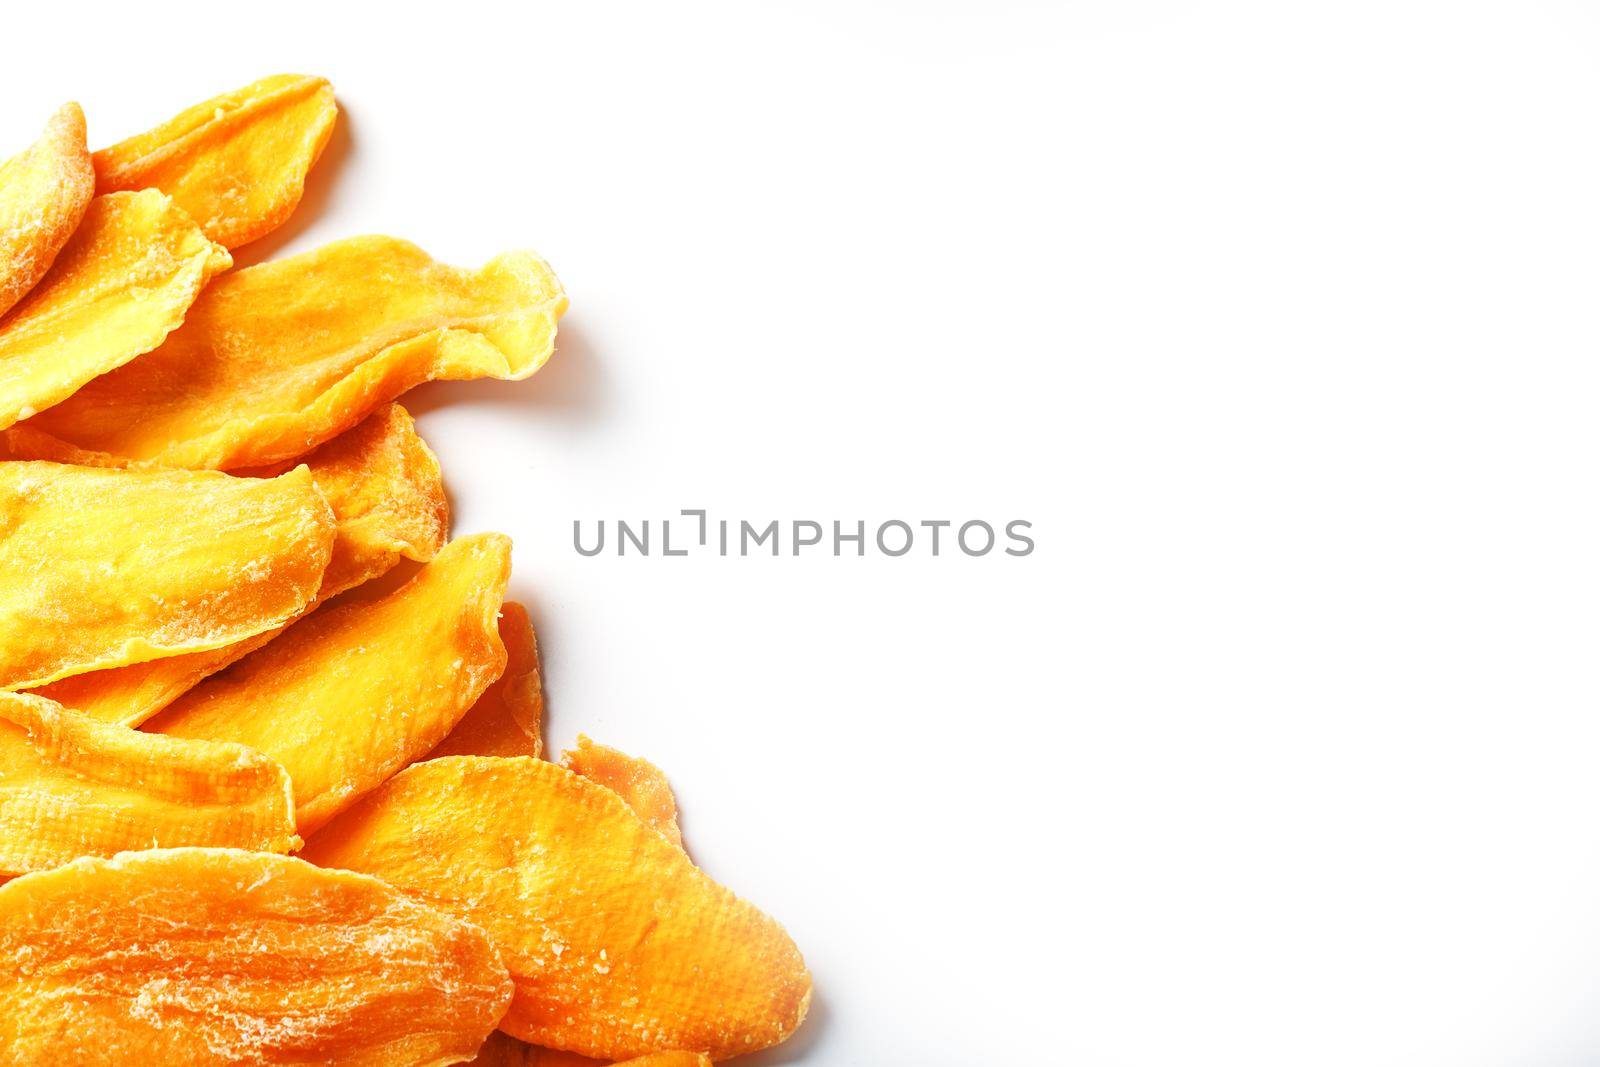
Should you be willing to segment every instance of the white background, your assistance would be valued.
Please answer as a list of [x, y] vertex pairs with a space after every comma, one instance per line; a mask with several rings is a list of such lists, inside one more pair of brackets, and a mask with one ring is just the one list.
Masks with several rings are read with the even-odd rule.
[[[526, 245], [553, 261], [574, 301], [553, 363], [528, 383], [430, 386], [410, 398], [448, 474], [459, 533], [499, 528], [516, 538], [516, 588], [540, 625], [556, 747], [583, 732], [653, 759], [674, 777], [691, 851], [710, 872], [788, 923], [818, 977], [815, 1019], [767, 1064], [1567, 1065], [1600, 1063], [1600, 505], [1600, 19], [1578, 2], [507, 5], [425, 5], [10, 5], [0, 26], [0, 136], [18, 148], [64, 98], [84, 103], [96, 145], [141, 130], [201, 97], [283, 69], [328, 74], [346, 110], [300, 214], [242, 263], [362, 232], [394, 232], [460, 264]], [[731, 519], [1031, 519], [1039, 548], [1031, 557], [581, 559], [571, 548], [572, 520], [661, 517], [694, 506]]]

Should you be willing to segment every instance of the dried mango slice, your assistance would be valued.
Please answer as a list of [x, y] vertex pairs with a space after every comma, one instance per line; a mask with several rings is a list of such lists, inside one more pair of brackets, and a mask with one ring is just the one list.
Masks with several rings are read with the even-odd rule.
[[288, 772], [265, 756], [239, 745], [159, 737], [100, 722], [38, 697], [0, 692], [0, 875], [13, 875], [51, 868], [84, 856], [109, 856], [128, 849], [185, 846], [216, 846], [286, 852], [298, 848]]
[[510, 567], [510, 541], [499, 534], [486, 534], [454, 540], [404, 586], [381, 598], [329, 606], [296, 623], [279, 638], [183, 696], [145, 725], [145, 729], [175, 736], [240, 742], [279, 760], [288, 768], [294, 787], [299, 832], [307, 835], [396, 771], [437, 745], [505, 667], [506, 655], [495, 626]]
[[715, 1060], [782, 1042], [799, 1024], [809, 1004], [811, 981], [798, 951], [780, 925], [711, 880], [610, 790], [551, 763], [527, 758], [447, 757], [409, 766], [310, 839], [302, 855], [319, 864], [373, 873], [396, 887], [481, 926], [498, 945], [518, 990], [500, 1028], [522, 1040], [591, 1056], [621, 1058], [676, 1049], [704, 1051]]
[[190, 219], [160, 192], [149, 190], [95, 198], [47, 276], [0, 323], [0, 430], [66, 399], [86, 383], [156, 348], [180, 323], [206, 282], [232, 264], [225, 249], [208, 241]]
[[130, 459], [171, 467], [229, 469], [263, 466], [294, 458], [359, 422], [372, 410], [419, 383], [437, 379], [526, 379], [548, 359], [566, 299], [550, 267], [530, 253], [509, 253], [475, 272], [437, 264], [414, 245], [385, 236], [343, 240], [309, 253], [240, 270], [218, 280], [195, 303], [184, 326], [154, 352], [96, 381], [31, 424], [39, 437], [10, 440], [11, 450], [21, 456], [54, 438], [54, 447], [105, 454], [107, 464]]
[[[398, 405], [389, 405], [305, 459], [314, 483], [332, 509], [336, 524], [331, 558], [312, 606], [387, 572], [403, 558], [425, 562], [443, 545], [448, 522], [448, 509], [437, 459], [417, 434], [410, 415]], [[274, 639], [281, 630], [276, 629], [230, 646], [65, 678], [41, 689], [38, 693], [101, 720], [136, 727], [206, 678]]]
[[156, 187], [173, 197], [213, 240], [231, 249], [263, 236], [284, 222], [299, 203], [307, 173], [329, 140], [338, 112], [331, 86], [322, 78], [299, 75], [275, 75], [193, 106], [162, 125], [94, 153], [93, 162], [101, 192]]
[[502, 606], [498, 630], [507, 652], [507, 665], [500, 678], [489, 687], [444, 740], [428, 754], [428, 759], [447, 755], [542, 756], [543, 697], [536, 639], [526, 607], [509, 601]]
[[45, 274], [82, 219], [95, 190], [94, 172], [85, 141], [85, 119], [78, 105], [70, 102], [59, 109], [47, 124], [40, 138], [28, 149], [0, 164], [0, 317], [13, 307]]
[[682, 848], [682, 839], [677, 820], [677, 807], [674, 795], [665, 774], [649, 762], [604, 745], [597, 744], [580, 733], [577, 748], [563, 753], [562, 763], [570, 770], [617, 793], [637, 815], [678, 847]]
[[316, 593], [332, 552], [334, 516], [303, 466], [271, 480], [240, 479], [212, 472], [107, 470], [37, 462], [0, 462], [0, 689], [30, 689], [73, 674], [228, 645], [273, 628], [299, 613]]
[[512, 989], [505, 970], [482, 931], [411, 900], [373, 877], [319, 869], [295, 858], [228, 849], [185, 848], [124, 853], [112, 859], [87, 859], [17, 879], [0, 888], [0, 1010], [0, 1047], [15, 1067], [120, 1064], [339, 1064], [351, 1067], [454, 1063], [471, 1056], [501, 1015]]
[[[475, 1058], [469, 1062], [475, 1067], [608, 1067], [612, 1062], [558, 1050], [544, 1049], [521, 1042], [498, 1030], [487, 1039]], [[710, 1067], [712, 1060], [703, 1054], [676, 1051], [653, 1054], [618, 1062], [613, 1067]]]

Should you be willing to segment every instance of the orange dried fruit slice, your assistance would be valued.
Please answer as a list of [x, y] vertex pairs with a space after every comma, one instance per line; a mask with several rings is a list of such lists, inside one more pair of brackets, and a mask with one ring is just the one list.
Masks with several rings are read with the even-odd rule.
[[9, 441], [14, 454], [37, 454], [45, 446], [108, 457], [100, 462], [139, 461], [172, 467], [230, 469], [260, 467], [295, 458], [359, 422], [372, 410], [422, 382], [439, 379], [524, 379], [549, 357], [566, 299], [550, 267], [530, 253], [508, 253], [475, 272], [439, 264], [410, 243], [383, 236], [344, 240], [305, 254], [232, 272], [209, 287], [192, 308], [185, 324], [157, 350], [94, 382], [29, 425], [34, 434]]
[[284, 763], [293, 782], [299, 831], [307, 835], [399, 769], [437, 745], [503, 669], [507, 658], [495, 625], [510, 567], [510, 541], [497, 533], [455, 539], [405, 585], [381, 598], [329, 605], [300, 620], [272, 642], [184, 695], [145, 725], [145, 729], [174, 736], [238, 741]]
[[628, 755], [614, 748], [595, 743], [586, 736], [579, 734], [577, 748], [563, 753], [562, 762], [568, 769], [617, 793], [636, 814], [676, 846], [682, 848], [682, 839], [677, 820], [677, 807], [674, 795], [665, 774], [646, 760]]
[[[425, 562], [443, 545], [448, 521], [448, 509], [437, 459], [418, 435], [409, 414], [398, 405], [389, 405], [305, 458], [316, 487], [330, 504], [336, 523], [331, 558], [312, 606], [387, 572], [403, 558]], [[276, 629], [222, 648], [73, 676], [41, 688], [38, 693], [101, 720], [131, 726], [139, 725], [197, 684], [273, 639], [282, 630]]]
[[70, 675], [233, 644], [276, 627], [299, 613], [317, 592], [332, 551], [335, 519], [305, 467], [269, 480], [240, 479], [212, 472], [111, 470], [22, 461], [0, 463], [0, 689], [30, 689]]
[[518, 603], [508, 601], [502, 606], [498, 629], [508, 657], [504, 672], [479, 698], [448, 736], [428, 754], [428, 758], [449, 755], [542, 756], [543, 697], [536, 639], [526, 607]]
[[42, 698], [0, 692], [0, 877], [48, 869], [84, 856], [111, 856], [123, 850], [156, 847], [213, 846], [287, 852], [298, 848], [288, 774], [280, 764], [240, 745], [159, 737], [95, 720]]
[[0, 317], [13, 307], [45, 274], [79, 224], [93, 196], [95, 185], [93, 169], [85, 141], [85, 119], [77, 103], [68, 103], [51, 117], [38, 140], [28, 149], [0, 164]]
[[300, 75], [275, 75], [190, 107], [162, 125], [94, 153], [93, 162], [101, 192], [155, 187], [171, 195], [213, 240], [231, 249], [263, 236], [285, 221], [300, 201], [306, 176], [329, 140], [338, 112], [331, 86], [322, 78]]
[[710, 1067], [712, 1060], [703, 1054], [677, 1051], [653, 1054], [617, 1062], [592, 1058], [569, 1052], [540, 1048], [519, 1041], [498, 1030], [487, 1039], [475, 1058], [468, 1062], [475, 1067]]
[[193, 222], [162, 193], [151, 190], [95, 198], [46, 277], [0, 322], [0, 430], [65, 400], [88, 382], [158, 347], [182, 321], [206, 282], [232, 264], [226, 249], [207, 240]]
[[184, 848], [124, 853], [110, 860], [91, 858], [13, 880], [0, 893], [0, 1035], [7, 1064], [26, 1067], [139, 1063], [164, 1064], [339, 1064], [351, 1067], [453, 1063], [469, 1057], [493, 1028], [512, 992], [506, 971], [483, 932], [404, 896], [373, 877], [320, 869], [292, 857], [227, 849]]
[[809, 1005], [811, 980], [799, 952], [781, 926], [710, 879], [612, 791], [554, 764], [532, 758], [460, 757], [433, 759], [405, 769], [310, 839], [302, 855], [321, 865], [364, 871], [483, 928], [496, 943], [513, 976], [517, 992], [500, 1028], [521, 1040], [602, 1058], [623, 1058], [679, 1049], [702, 1051], [717, 1060], [782, 1042], [801, 1022]]

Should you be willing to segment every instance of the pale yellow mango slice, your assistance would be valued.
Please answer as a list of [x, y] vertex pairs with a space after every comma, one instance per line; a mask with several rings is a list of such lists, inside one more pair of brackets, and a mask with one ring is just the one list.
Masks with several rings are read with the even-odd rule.
[[[336, 522], [331, 558], [312, 606], [389, 571], [403, 558], [421, 562], [432, 558], [443, 544], [448, 524], [448, 508], [437, 459], [417, 434], [409, 414], [398, 405], [389, 405], [305, 458], [314, 483], [331, 507]], [[130, 726], [139, 725], [197, 684], [278, 636], [277, 629], [226, 647], [73, 676], [44, 687], [36, 692], [98, 719]]]
[[207, 289], [191, 309], [186, 324], [153, 353], [101, 378], [29, 424], [32, 434], [8, 441], [13, 454], [57, 457], [69, 449], [77, 462], [145, 462], [171, 467], [229, 470], [269, 465], [301, 456], [415, 385], [435, 379], [526, 379], [548, 359], [566, 299], [550, 267], [531, 254], [508, 253], [475, 272], [436, 263], [414, 245], [385, 236], [343, 240], [306, 254], [229, 273]]
[[510, 541], [497, 533], [455, 539], [403, 586], [383, 597], [328, 605], [290, 627], [282, 636], [184, 695], [143, 727], [172, 736], [236, 741], [283, 762], [293, 782], [299, 831], [305, 836], [397, 771], [438, 744], [505, 668], [506, 654], [495, 626], [510, 568]]
[[110, 856], [125, 850], [156, 847], [211, 846], [285, 852], [298, 848], [289, 778], [282, 766], [241, 745], [160, 737], [97, 721], [42, 698], [0, 692], [0, 876], [48, 869], [84, 856]]
[[85, 140], [85, 119], [78, 105], [70, 102], [59, 109], [47, 124], [40, 138], [28, 149], [0, 164], [0, 318], [12, 308], [46, 273], [81, 220], [93, 196], [95, 184], [93, 169]]
[[0, 322], [0, 430], [64, 400], [88, 382], [158, 347], [179, 324], [207, 281], [232, 264], [226, 249], [207, 240], [194, 223], [163, 194], [150, 190], [95, 198], [46, 277]]
[[536, 639], [526, 607], [509, 601], [502, 606], [498, 632], [507, 652], [507, 665], [500, 678], [490, 686], [444, 740], [429, 753], [427, 758], [449, 755], [542, 756], [543, 695]]
[[678, 811], [674, 795], [665, 774], [648, 761], [596, 743], [580, 733], [577, 748], [563, 753], [562, 763], [570, 770], [617, 793], [638, 816], [678, 847], [682, 848], [682, 838], [677, 819]]
[[482, 931], [405, 897], [373, 877], [321, 869], [290, 857], [228, 849], [183, 848], [124, 853], [112, 859], [85, 859], [0, 886], [0, 1038], [9, 1067], [59, 1067], [334, 1064], [346, 1067], [452, 1064], [471, 1057], [499, 1018], [512, 991], [505, 969]]
[[93, 162], [101, 192], [156, 187], [171, 196], [213, 240], [231, 249], [263, 236], [287, 220], [301, 198], [307, 173], [329, 141], [338, 113], [331, 85], [322, 78], [300, 75], [276, 75], [197, 104], [159, 126], [94, 153]]
[[32, 689], [69, 675], [229, 645], [277, 627], [302, 611], [318, 591], [332, 551], [335, 518], [304, 467], [270, 480], [242, 479], [212, 472], [110, 470], [37, 462], [0, 462], [0, 690]]
[[800, 954], [780, 925], [711, 880], [612, 791], [554, 764], [529, 758], [445, 757], [408, 767], [309, 839], [302, 856], [322, 865], [370, 873], [425, 902], [480, 925], [496, 943], [517, 987], [500, 1029], [524, 1041], [603, 1059], [688, 1049], [722, 1059], [782, 1042], [801, 1022], [809, 1005], [811, 981]]

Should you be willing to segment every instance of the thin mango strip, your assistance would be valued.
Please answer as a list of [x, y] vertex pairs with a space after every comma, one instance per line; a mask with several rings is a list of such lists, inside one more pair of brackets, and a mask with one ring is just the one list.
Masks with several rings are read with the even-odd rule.
[[496, 1023], [512, 991], [505, 969], [482, 931], [409, 899], [373, 877], [321, 869], [291, 857], [226, 849], [185, 848], [124, 853], [112, 859], [86, 859], [14, 880], [0, 889], [0, 1045], [13, 1067], [72, 1067], [111, 1064], [337, 1064], [353, 1067], [450, 1064], [469, 1057]]
[[426, 758], [449, 755], [542, 756], [543, 696], [536, 639], [526, 607], [518, 603], [508, 601], [502, 606], [498, 629], [507, 653], [507, 664], [501, 676], [483, 694], [449, 734]]
[[234, 741], [260, 751], [286, 765], [293, 783], [299, 832], [306, 836], [385, 779], [438, 744], [504, 669], [507, 656], [495, 624], [510, 569], [510, 541], [495, 533], [454, 540], [405, 585], [381, 598], [329, 605], [294, 624], [282, 636], [182, 696], [143, 728], [172, 736]]
[[380, 405], [425, 381], [482, 378], [523, 380], [543, 365], [553, 350], [556, 325], [568, 302], [555, 276], [543, 261], [528, 253], [507, 253], [476, 272], [438, 264], [412, 244], [385, 236], [343, 240], [305, 254], [240, 270], [220, 278], [196, 301], [185, 324], [154, 352], [94, 382], [32, 423], [33, 435], [9, 440], [13, 454], [42, 456], [66, 448], [112, 466], [135, 460], [170, 467], [229, 470], [264, 466], [296, 458], [355, 424]]
[[240, 479], [212, 472], [107, 470], [38, 462], [0, 462], [0, 690], [32, 689], [74, 674], [229, 645], [277, 627], [301, 612], [317, 592], [332, 552], [335, 519], [304, 466], [271, 480]]
[[0, 692], [0, 875], [14, 875], [52, 868], [84, 856], [110, 856], [125, 850], [154, 847], [213, 846], [284, 852], [298, 848], [288, 773], [279, 764], [241, 745], [159, 737], [97, 721], [39, 697]]
[[0, 430], [61, 402], [92, 380], [159, 346], [180, 323], [207, 281], [232, 264], [226, 249], [207, 240], [194, 223], [161, 192], [150, 190], [95, 198], [46, 277], [0, 322]]
[[[431, 559], [443, 544], [448, 523], [448, 509], [437, 459], [418, 435], [410, 415], [398, 405], [389, 405], [305, 458], [314, 483], [331, 508], [336, 523], [330, 560], [310, 609], [329, 598], [388, 572], [403, 558], [421, 562]], [[41, 688], [38, 693], [101, 720], [129, 726], [139, 725], [205, 679], [266, 644], [283, 631], [279, 628], [222, 648], [73, 676]]]
[[562, 764], [570, 770], [617, 793], [634, 812], [676, 846], [682, 848], [682, 839], [677, 819], [678, 811], [674, 795], [665, 774], [649, 762], [604, 745], [597, 744], [580, 733], [577, 748], [563, 753]]
[[371, 873], [426, 902], [481, 926], [498, 946], [517, 989], [500, 1029], [523, 1041], [612, 1060], [680, 1049], [705, 1052], [717, 1060], [782, 1042], [799, 1025], [809, 1005], [811, 980], [799, 953], [781, 926], [713, 881], [610, 790], [554, 764], [529, 758], [445, 757], [407, 767], [308, 841], [302, 856], [322, 865]]
[[265, 235], [286, 221], [301, 199], [306, 176], [330, 138], [338, 113], [331, 86], [325, 79], [301, 75], [276, 75], [197, 104], [159, 126], [94, 153], [93, 163], [101, 192], [156, 187], [171, 196], [195, 220], [212, 240], [232, 249]]
[[68, 103], [51, 117], [39, 139], [28, 149], [0, 164], [0, 316], [4, 316], [45, 274], [82, 219], [96, 187], [93, 170], [85, 140], [85, 119], [77, 103]]

